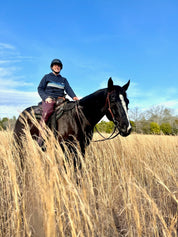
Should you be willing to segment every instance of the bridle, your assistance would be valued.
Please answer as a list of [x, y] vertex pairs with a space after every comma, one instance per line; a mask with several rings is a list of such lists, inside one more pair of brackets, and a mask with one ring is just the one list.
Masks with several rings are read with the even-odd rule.
[[106, 104], [105, 102], [105, 106], [106, 108], [108, 103], [108, 110], [110, 113], [112, 118], [115, 125], [116, 127], [118, 124], [118, 123], [114, 116], [112, 111], [111, 108], [109, 96], [114, 92], [114, 90], [112, 91], [107, 93]]
[[110, 113], [115, 126], [114, 125], [114, 129], [111, 135], [108, 137], [107, 138], [102, 135], [98, 130], [96, 126], [95, 125], [95, 129], [100, 136], [104, 138], [103, 139], [92, 141], [94, 142], [98, 142], [103, 141], [110, 140], [116, 137], [120, 134], [119, 129], [118, 131], [114, 136], [114, 134], [116, 130], [118, 123], [118, 122], [115, 118], [113, 113], [111, 109], [110, 100], [109, 98], [110, 96], [114, 91], [114, 90], [112, 91], [107, 93], [106, 101], [105, 106], [106, 108], [108, 104], [108, 110]]
[[[112, 113], [110, 99], [109, 100], [110, 95], [114, 92], [114, 90], [112, 91], [107, 93], [107, 95], [105, 105], [104, 107], [107, 108], [111, 115], [115, 126], [114, 125], [114, 129], [112, 133], [109, 137], [104, 137], [98, 130], [96, 126], [95, 125], [95, 129], [97, 132], [103, 139], [92, 141], [93, 142], [97, 142], [109, 140], [113, 139], [119, 135], [120, 133], [119, 129], [118, 132], [114, 135], [115, 132], [117, 127], [118, 123], [114, 116], [113, 111]], [[86, 120], [88, 124], [90, 124], [88, 120], [86, 118], [81, 109], [80, 112], [80, 113], [79, 112], [78, 101], [76, 101], [75, 104], [75, 106], [77, 114], [80, 124], [82, 124], [81, 120], [80, 115], [78, 114], [82, 113]]]

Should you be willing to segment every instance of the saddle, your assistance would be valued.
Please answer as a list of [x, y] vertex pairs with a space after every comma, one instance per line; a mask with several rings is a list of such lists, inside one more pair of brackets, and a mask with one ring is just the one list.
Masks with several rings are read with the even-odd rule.
[[[51, 115], [47, 123], [47, 126], [50, 122], [50, 124], [54, 124], [54, 120], [56, 124], [56, 122], [63, 114], [65, 112], [69, 110], [71, 110], [75, 107], [75, 103], [71, 101], [70, 101], [67, 99], [64, 100], [60, 98], [60, 99], [57, 100], [55, 106], [53, 114]], [[41, 120], [42, 116], [42, 103], [41, 101], [35, 109], [34, 107], [34, 113], [37, 120]]]

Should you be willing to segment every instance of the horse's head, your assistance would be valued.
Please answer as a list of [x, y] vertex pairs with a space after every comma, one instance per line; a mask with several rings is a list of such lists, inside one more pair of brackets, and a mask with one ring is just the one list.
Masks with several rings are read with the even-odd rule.
[[108, 109], [106, 113], [107, 118], [115, 123], [119, 131], [121, 136], [127, 136], [130, 134], [131, 130], [131, 125], [128, 116], [128, 107], [129, 101], [127, 98], [126, 91], [128, 88], [130, 83], [130, 79], [128, 82], [128, 83], [121, 87], [119, 86], [115, 86], [114, 87], [113, 82], [111, 78], [108, 81], [108, 86], [107, 103]]

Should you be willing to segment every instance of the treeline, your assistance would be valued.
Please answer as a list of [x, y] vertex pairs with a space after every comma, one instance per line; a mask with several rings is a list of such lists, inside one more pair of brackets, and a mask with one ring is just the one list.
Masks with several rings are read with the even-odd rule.
[[[131, 109], [130, 114], [132, 128], [132, 132], [144, 134], [157, 134], [174, 135], [178, 135], [178, 116], [174, 116], [172, 110], [161, 106], [155, 106], [148, 110], [143, 112], [137, 108]], [[114, 128], [114, 124], [111, 122], [102, 121], [96, 125], [97, 129], [101, 132], [111, 133], [112, 132]]]
[[13, 129], [16, 121], [16, 117], [15, 116], [11, 119], [10, 119], [6, 117], [5, 117], [1, 119], [0, 117], [0, 130], [6, 130], [8, 128]]
[[[178, 135], [178, 116], [174, 116], [172, 110], [167, 108], [165, 108], [162, 106], [155, 106], [150, 109], [145, 111], [141, 111], [138, 107], [136, 107], [130, 110], [129, 116], [131, 120], [130, 120], [132, 127], [132, 132], [144, 134], [157, 134], [174, 135]], [[109, 121], [110, 122], [102, 121], [96, 125], [96, 129], [97, 128], [99, 132], [112, 133], [114, 126], [113, 122]], [[0, 130], [3, 130], [8, 128], [13, 129], [16, 121], [16, 117], [15, 116], [11, 119], [6, 118], [0, 119]]]
[[178, 135], [178, 116], [174, 116], [172, 110], [168, 108], [166, 108], [162, 106], [154, 106], [148, 110], [144, 111], [142, 111], [137, 107], [131, 110], [130, 113], [131, 122], [133, 131], [137, 133], [150, 134], [157, 134], [174, 135]]

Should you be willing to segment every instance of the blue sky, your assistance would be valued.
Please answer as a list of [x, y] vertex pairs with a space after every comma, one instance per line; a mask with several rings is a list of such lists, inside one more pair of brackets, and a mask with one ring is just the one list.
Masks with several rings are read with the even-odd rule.
[[178, 78], [178, 0], [172, 0], [74, 0], [51, 0], [17, 0], [7, 0], [1, 2], [0, 13], [0, 118], [16, 116], [26, 107], [37, 104], [40, 100], [37, 91], [38, 84], [44, 75], [50, 72], [50, 63], [53, 58], [60, 58], [65, 66], [60, 74], [67, 78], [78, 97], [83, 97], [101, 88], [105, 88], [109, 77], [113, 78], [115, 84], [124, 85], [130, 78], [131, 84], [128, 90], [128, 95], [130, 102], [130, 109], [137, 107], [144, 110], [156, 105], [161, 105], [173, 109], [175, 114], [178, 114], [178, 90], [177, 86]]

